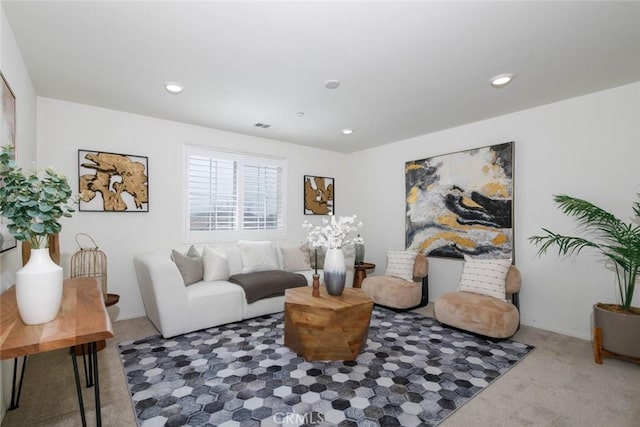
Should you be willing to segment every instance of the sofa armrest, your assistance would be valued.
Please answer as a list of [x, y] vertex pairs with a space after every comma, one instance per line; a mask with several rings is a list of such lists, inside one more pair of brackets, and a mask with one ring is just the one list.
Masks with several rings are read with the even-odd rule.
[[180, 318], [188, 312], [186, 291], [182, 277], [175, 263], [168, 257], [156, 252], [146, 252], [134, 256], [134, 266], [144, 306], [147, 316], [163, 336], [172, 336], [171, 325], [180, 325], [185, 321]]

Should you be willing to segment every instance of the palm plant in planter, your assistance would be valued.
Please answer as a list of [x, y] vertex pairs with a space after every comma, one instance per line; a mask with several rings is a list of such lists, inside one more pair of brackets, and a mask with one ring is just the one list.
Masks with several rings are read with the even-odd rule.
[[544, 235], [530, 237], [530, 241], [539, 246], [538, 255], [543, 255], [551, 246], [557, 246], [559, 255], [576, 255], [586, 248], [594, 249], [601, 254], [616, 273], [616, 280], [621, 304], [609, 304], [597, 303], [594, 307], [595, 336], [594, 347], [596, 354], [596, 362], [602, 363], [602, 351], [640, 359], [640, 308], [631, 306], [640, 267], [640, 201], [633, 203], [633, 209], [637, 224], [624, 222], [605, 210], [587, 201], [566, 195], [555, 195], [554, 200], [562, 212], [575, 218], [578, 224], [582, 226], [585, 233], [585, 237], [566, 236], [543, 228]]
[[49, 235], [57, 233], [61, 230], [60, 217], [70, 217], [74, 210], [68, 203], [73, 195], [67, 179], [49, 167], [41, 177], [36, 170], [26, 174], [15, 164], [12, 147], [3, 147], [0, 157], [0, 214], [9, 220], [8, 231], [19, 241], [27, 241], [31, 246], [31, 255], [28, 263], [16, 273], [16, 295], [20, 314], [24, 322], [28, 324], [44, 323], [54, 319], [58, 311], [62, 294], [62, 269], [51, 261], [47, 247]]

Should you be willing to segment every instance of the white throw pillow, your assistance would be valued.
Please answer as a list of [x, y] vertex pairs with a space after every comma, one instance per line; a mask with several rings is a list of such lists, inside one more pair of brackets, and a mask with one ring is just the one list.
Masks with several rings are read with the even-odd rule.
[[277, 270], [278, 266], [277, 255], [271, 242], [269, 241], [239, 241], [243, 267], [242, 272], [245, 273], [270, 270]]
[[506, 301], [505, 280], [511, 264], [511, 259], [475, 259], [465, 255], [465, 261], [458, 291], [467, 292], [489, 296]]
[[402, 251], [389, 249], [387, 253], [387, 267], [385, 275], [395, 277], [409, 281], [413, 281], [413, 272], [415, 261], [417, 255], [417, 251]]
[[227, 260], [229, 271], [229, 275], [232, 275], [242, 273], [242, 259], [239, 246], [234, 244], [235, 245], [223, 246], [217, 246], [212, 248], [216, 253], [226, 258]]
[[217, 252], [213, 249], [207, 246], [203, 249], [203, 259], [204, 269], [203, 280], [207, 282], [211, 281], [226, 280], [228, 279], [230, 274], [229, 269], [229, 265], [226, 257]]
[[284, 245], [280, 247], [281, 255], [282, 253], [283, 270], [289, 272], [302, 271], [311, 269], [310, 255], [308, 245], [304, 243], [299, 245]]

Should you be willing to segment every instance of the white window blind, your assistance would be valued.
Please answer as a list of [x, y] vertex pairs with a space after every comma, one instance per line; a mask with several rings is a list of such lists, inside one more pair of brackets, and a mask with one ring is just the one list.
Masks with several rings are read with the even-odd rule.
[[246, 230], [257, 230], [280, 229], [283, 225], [283, 220], [281, 204], [281, 184], [282, 168], [257, 164], [244, 164], [243, 171], [243, 203], [243, 228]]
[[284, 160], [256, 157], [243, 154], [222, 152], [201, 147], [185, 146], [185, 213], [186, 241], [214, 241], [224, 239], [285, 237], [285, 210], [283, 192], [285, 178], [286, 164]]
[[232, 161], [193, 155], [188, 157], [188, 186], [190, 231], [199, 231], [235, 230], [237, 222], [237, 167], [236, 162]]

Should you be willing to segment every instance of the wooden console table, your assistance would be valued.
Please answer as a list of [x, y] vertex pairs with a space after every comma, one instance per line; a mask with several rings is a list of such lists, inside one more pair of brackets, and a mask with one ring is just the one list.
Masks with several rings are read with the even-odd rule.
[[[17, 309], [15, 286], [11, 287], [0, 296], [1, 309], [0, 332], [0, 360], [15, 358], [13, 386], [15, 392], [17, 357], [24, 356], [21, 384], [27, 355], [70, 347], [82, 424], [86, 427], [86, 420], [75, 351], [75, 345], [88, 344], [91, 351], [89, 359], [92, 370], [92, 379], [91, 383], [94, 387], [97, 426], [101, 426], [101, 418], [97, 351], [95, 342], [113, 337], [113, 331], [101, 291], [96, 280], [92, 278], [65, 279], [64, 284], [61, 309], [56, 319], [48, 323], [28, 326], [23, 323]], [[12, 394], [12, 409], [19, 407]]]

